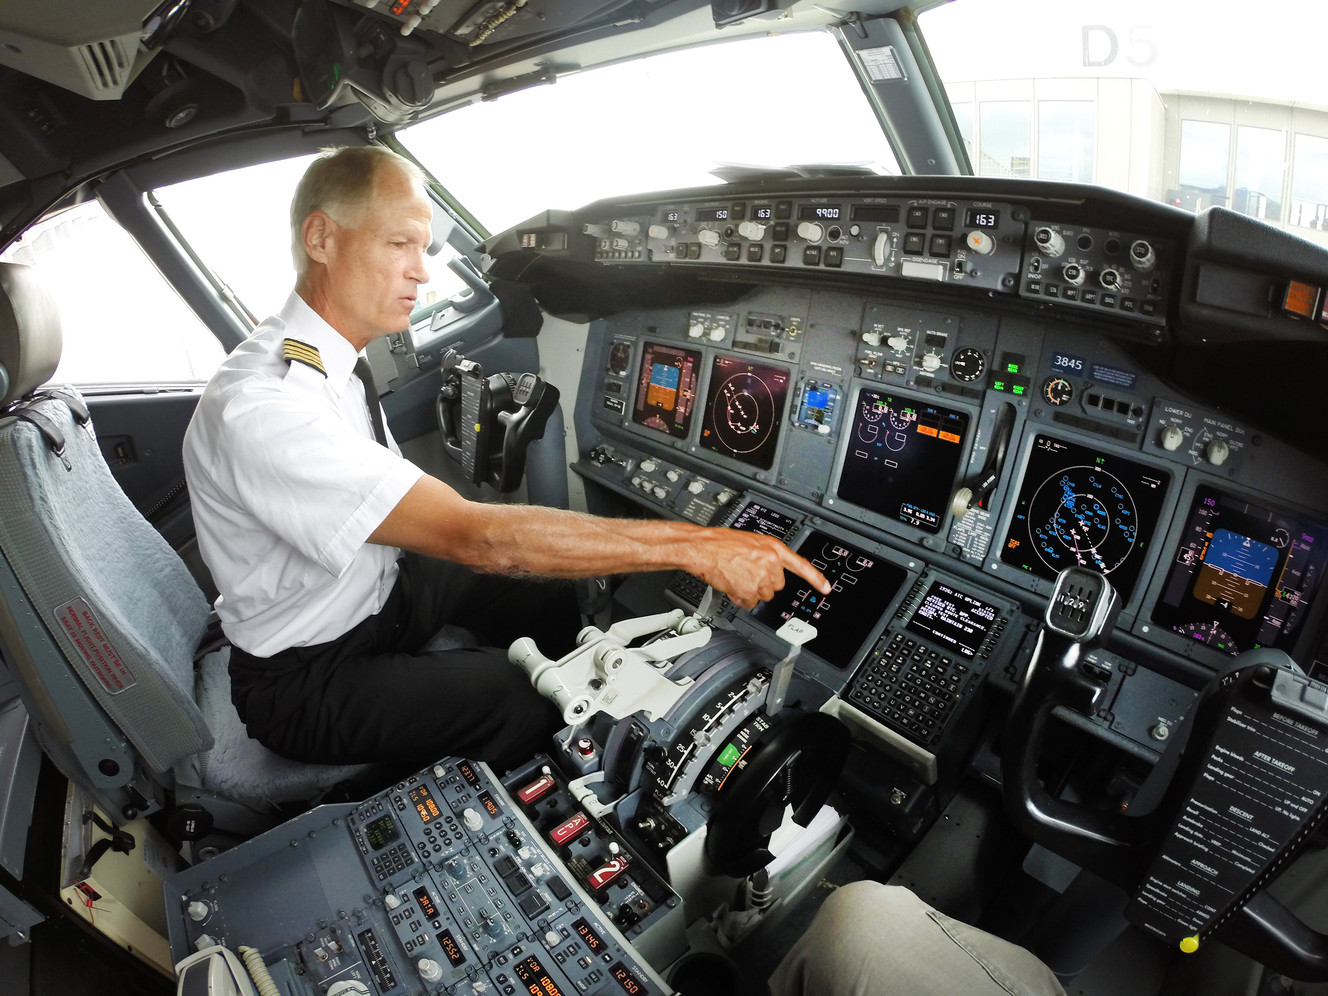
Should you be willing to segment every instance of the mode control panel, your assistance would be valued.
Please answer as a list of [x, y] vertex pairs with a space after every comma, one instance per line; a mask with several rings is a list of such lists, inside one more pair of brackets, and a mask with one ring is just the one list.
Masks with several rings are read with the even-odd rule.
[[1008, 293], [1016, 293], [1027, 217], [1027, 209], [1005, 202], [943, 198], [887, 197], [848, 193], [786, 198], [713, 198], [662, 203], [583, 223], [580, 232], [593, 238], [593, 259], [613, 263], [739, 264], [885, 275], [934, 283], [963, 285]]

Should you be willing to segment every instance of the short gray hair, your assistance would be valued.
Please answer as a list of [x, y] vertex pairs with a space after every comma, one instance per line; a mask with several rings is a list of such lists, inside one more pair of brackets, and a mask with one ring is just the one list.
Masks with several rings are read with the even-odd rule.
[[424, 174], [415, 163], [382, 146], [366, 145], [324, 149], [306, 171], [296, 188], [290, 211], [292, 257], [297, 275], [303, 276], [309, 260], [304, 248], [302, 230], [305, 219], [314, 211], [321, 210], [340, 225], [351, 226], [358, 224], [361, 214], [371, 200], [380, 171], [390, 167], [398, 168], [414, 182], [425, 184]]

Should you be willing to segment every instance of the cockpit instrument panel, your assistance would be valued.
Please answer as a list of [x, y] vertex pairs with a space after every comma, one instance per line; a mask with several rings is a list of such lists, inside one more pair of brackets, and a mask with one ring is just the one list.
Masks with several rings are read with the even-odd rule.
[[1196, 489], [1167, 570], [1166, 581], [1152, 609], [1152, 621], [1218, 652], [1233, 655], [1259, 646], [1292, 651], [1308, 617], [1328, 559], [1328, 526], [1242, 499], [1205, 483]]
[[906, 569], [881, 557], [867, 554], [850, 544], [818, 530], [813, 530], [797, 545], [797, 552], [821, 570], [833, 588], [824, 596], [805, 581], [786, 572], [786, 585], [770, 601], [762, 603], [752, 612], [751, 619], [776, 631], [787, 621], [795, 618], [809, 622], [817, 628], [817, 636], [806, 645], [807, 649], [839, 669], [847, 668], [908, 577]]
[[931, 534], [938, 532], [945, 517], [962, 457], [970, 419], [964, 412], [870, 387], [859, 388], [835, 493], [842, 500], [893, 521], [902, 522]]
[[1171, 479], [1169, 471], [1040, 433], [1033, 439], [1000, 557], [1004, 563], [1051, 582], [1067, 566], [1082, 566], [1105, 575], [1128, 603], [1147, 558]]
[[643, 349], [632, 420], [638, 424], [676, 438], [684, 438], [689, 434], [695, 407], [702, 355], [696, 350], [648, 342]]
[[713, 358], [699, 444], [706, 450], [732, 458], [744, 464], [766, 470], [772, 466], [779, 441], [786, 401], [789, 391], [790, 373], [787, 367], [750, 361], [742, 357], [720, 354]]

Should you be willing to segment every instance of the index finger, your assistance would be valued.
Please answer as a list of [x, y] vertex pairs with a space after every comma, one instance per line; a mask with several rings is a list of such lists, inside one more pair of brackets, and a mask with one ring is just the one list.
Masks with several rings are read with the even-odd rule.
[[831, 586], [820, 570], [801, 556], [795, 553], [786, 546], [781, 546], [781, 559], [786, 570], [793, 572], [812, 584], [815, 588], [823, 594], [829, 594]]

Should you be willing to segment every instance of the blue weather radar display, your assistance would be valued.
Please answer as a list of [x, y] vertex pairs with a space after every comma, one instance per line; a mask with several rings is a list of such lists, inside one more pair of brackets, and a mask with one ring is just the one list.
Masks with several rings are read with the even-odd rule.
[[1149, 548], [1170, 478], [1167, 472], [1039, 434], [1031, 448], [1016, 507], [1000, 557], [1004, 562], [1051, 581], [1067, 566], [1085, 567], [1107, 576], [1127, 601], [1141, 570], [1145, 552]]

